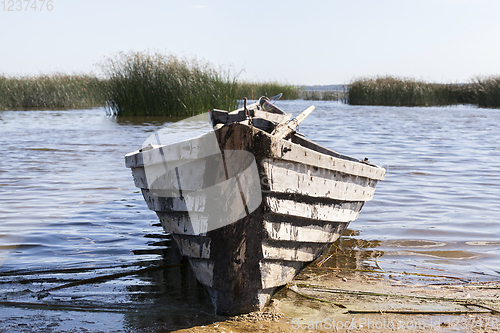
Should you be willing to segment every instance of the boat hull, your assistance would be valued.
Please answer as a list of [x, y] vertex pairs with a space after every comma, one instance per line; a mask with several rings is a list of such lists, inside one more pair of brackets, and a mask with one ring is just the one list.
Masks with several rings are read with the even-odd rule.
[[[223, 157], [216, 168], [212, 159], [198, 162], [199, 152], [191, 150], [190, 156], [184, 158], [194, 162], [189, 180], [192, 187], [178, 185], [181, 195], [174, 197], [148, 187], [153, 187], [146, 179], [144, 158], [139, 151], [126, 155], [126, 165], [132, 169], [136, 185], [140, 187], [149, 208], [156, 212], [165, 231], [172, 234], [182, 254], [188, 258], [200, 283], [204, 285], [211, 296], [218, 314], [233, 315], [262, 309], [278, 288], [288, 283], [309, 263], [316, 259], [328, 245], [338, 239], [349, 223], [357, 218], [364, 203], [372, 198], [377, 182], [384, 178], [384, 169], [328, 150], [314, 143], [298, 137], [287, 140], [278, 139], [267, 133], [254, 127], [236, 123], [217, 128], [214, 135]], [[254, 160], [246, 158], [234, 164], [245, 166], [231, 173], [228, 160], [235, 152], [248, 152]], [[202, 187], [207, 187], [207, 179], [222, 178], [209, 184], [224, 184], [214, 192], [188, 191], [196, 188], [195, 183], [203, 183]], [[188, 172], [190, 167], [183, 166], [181, 172]], [[217, 212], [211, 211], [209, 207], [216, 207]], [[215, 216], [218, 221], [210, 220]], [[200, 175], [202, 180], [195, 180]]]

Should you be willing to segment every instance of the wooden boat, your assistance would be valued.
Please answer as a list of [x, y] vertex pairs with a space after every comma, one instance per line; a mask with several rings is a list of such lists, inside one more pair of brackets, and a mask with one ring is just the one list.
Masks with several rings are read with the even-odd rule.
[[294, 119], [262, 97], [258, 102], [233, 112], [214, 110], [209, 113], [214, 131], [189, 140], [173, 144], [149, 144], [142, 149], [126, 155], [126, 165], [131, 168], [136, 186], [140, 188], [149, 208], [157, 213], [165, 231], [172, 234], [182, 254], [188, 258], [200, 283], [204, 285], [211, 296], [218, 314], [234, 315], [260, 309], [268, 302], [275, 291], [290, 282], [306, 265], [316, 259], [328, 245], [338, 239], [349, 223], [357, 218], [364, 203], [373, 197], [377, 182], [384, 179], [385, 170], [368, 162], [343, 155], [307, 139], [295, 131], [296, 126], [312, 111], [313, 106]]

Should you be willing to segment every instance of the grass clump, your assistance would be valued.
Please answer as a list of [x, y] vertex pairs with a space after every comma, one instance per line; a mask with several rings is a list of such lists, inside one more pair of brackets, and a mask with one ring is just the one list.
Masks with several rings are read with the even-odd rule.
[[92, 75], [76, 75], [56, 74], [54, 75], [44, 75], [34, 76], [12, 77], [0, 76], [0, 108], [5, 109], [48, 108], [82, 108], [100, 106], [105, 104], [105, 82]]
[[299, 86], [285, 84], [281, 84], [277, 82], [251, 83], [247, 82], [243, 82], [238, 84], [238, 98], [242, 100], [245, 96], [250, 99], [257, 99], [263, 96], [271, 97], [282, 93], [283, 95], [281, 99], [288, 100], [300, 99], [300, 95], [304, 88]]
[[237, 82], [230, 74], [217, 71], [208, 64], [201, 64], [195, 60], [181, 60], [174, 56], [155, 53], [131, 52], [129, 53], [121, 53], [108, 59], [101, 65], [107, 81], [107, 96], [108, 106], [112, 113], [121, 115], [162, 116], [191, 116], [215, 108], [231, 110], [237, 107]]

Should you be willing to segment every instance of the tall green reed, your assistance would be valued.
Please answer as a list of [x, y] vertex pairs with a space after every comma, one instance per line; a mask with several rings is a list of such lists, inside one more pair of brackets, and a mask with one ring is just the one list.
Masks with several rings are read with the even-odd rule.
[[158, 53], [131, 52], [129, 53], [120, 53], [105, 60], [101, 65], [107, 80], [107, 88], [108, 106], [111, 112], [120, 115], [167, 116], [190, 116], [204, 112], [214, 108], [233, 109], [237, 107], [237, 82], [228, 71], [221, 70], [217, 71], [209, 64], [191, 60], [180, 59], [172, 55], [166, 55]]
[[104, 105], [105, 101], [105, 82], [92, 75], [77, 75], [55, 74], [49, 75], [10, 77], [0, 76], [0, 108], [5, 109], [44, 108], [79, 108], [92, 107]]

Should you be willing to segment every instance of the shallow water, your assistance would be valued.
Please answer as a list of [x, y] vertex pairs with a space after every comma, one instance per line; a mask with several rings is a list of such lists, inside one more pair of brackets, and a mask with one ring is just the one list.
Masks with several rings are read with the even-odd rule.
[[[134, 186], [130, 171], [124, 165], [123, 155], [139, 148], [148, 136], [165, 125], [165, 119], [117, 119], [107, 116], [103, 109], [59, 111], [4, 111], [0, 112], [0, 273], [0, 330], [29, 330], [35, 326], [49, 330], [70, 330], [74, 327], [108, 331], [182, 328], [215, 320], [209, 300], [184, 261], [176, 256], [169, 238], [163, 234], [154, 213], [149, 211], [140, 193]], [[354, 256], [355, 265], [379, 266], [385, 270], [410, 270], [418, 267], [443, 269], [451, 274], [496, 279], [500, 276], [500, 209], [500, 114], [499, 110], [467, 107], [421, 108], [349, 106], [334, 102], [280, 101], [279, 106], [296, 114], [312, 104], [317, 108], [299, 128], [307, 137], [339, 152], [359, 158], [369, 157], [370, 161], [387, 169], [386, 179], [378, 185], [374, 199], [365, 205], [358, 220], [352, 223], [338, 246], [360, 255]], [[64, 288], [46, 293], [41, 291], [75, 281], [124, 272], [132, 272], [120, 278]], [[136, 275], [131, 273], [151, 265], [164, 265]], [[332, 266], [344, 264], [333, 258], [324, 264]]]
[[419, 265], [425, 267], [445, 269], [456, 274], [486, 273], [499, 278], [500, 263], [500, 145], [500, 111], [495, 109], [481, 109], [463, 106], [439, 108], [435, 107], [423, 108], [353, 106], [317, 103], [318, 109], [315, 117], [302, 126], [301, 130], [315, 140], [337, 151], [360, 158], [369, 157], [370, 161], [387, 169], [386, 179], [378, 184], [373, 201], [367, 203], [361, 213], [360, 218], [350, 225], [350, 229], [358, 231], [356, 238], [371, 241], [366, 244], [383, 253], [379, 263], [386, 269], [408, 269], [405, 265]]

